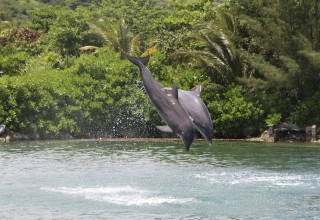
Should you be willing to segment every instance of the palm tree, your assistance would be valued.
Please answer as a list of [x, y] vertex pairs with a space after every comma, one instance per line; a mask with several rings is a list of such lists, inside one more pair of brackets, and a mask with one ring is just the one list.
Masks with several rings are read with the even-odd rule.
[[135, 55], [139, 54], [140, 56], [141, 52], [139, 49], [139, 46], [141, 38], [141, 37], [140, 33], [134, 36], [133, 35], [129, 30], [129, 28], [128, 23], [127, 25], [123, 19], [119, 22], [114, 23], [110, 22], [106, 22], [105, 23], [103, 19], [101, 19], [97, 22], [93, 21], [88, 22], [89, 26], [97, 32], [101, 34], [105, 40], [108, 45], [113, 46], [115, 50], [120, 52], [121, 54], [120, 58], [125, 60], [125, 54]]
[[192, 58], [196, 63], [199, 67], [205, 68], [209, 76], [211, 76], [212, 80], [217, 83], [223, 85], [227, 85], [236, 79], [237, 77], [242, 75], [242, 68], [239, 55], [236, 50], [229, 38], [224, 32], [212, 23], [204, 23], [196, 26], [192, 34], [184, 39], [193, 45], [187, 50], [181, 50], [174, 53], [175, 56], [186, 56]]

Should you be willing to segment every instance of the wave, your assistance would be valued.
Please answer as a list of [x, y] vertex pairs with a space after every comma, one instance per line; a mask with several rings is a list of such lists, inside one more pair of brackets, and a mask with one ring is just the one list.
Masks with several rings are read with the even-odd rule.
[[105, 187], [91, 188], [75, 187], [77, 188], [60, 187], [56, 188], [52, 187], [42, 187], [41, 190], [66, 194], [78, 196], [81, 196], [87, 199], [91, 200], [107, 202], [119, 205], [134, 206], [142, 206], [146, 205], [155, 206], [167, 203], [168, 204], [180, 204], [195, 201], [191, 198], [175, 198], [171, 196], [160, 196], [155, 193], [149, 191], [131, 187], [129, 185], [124, 187]]
[[194, 176], [199, 179], [203, 179], [211, 182], [212, 183], [220, 183], [233, 185], [240, 184], [249, 184], [264, 185], [268, 187], [281, 186], [285, 187], [288, 186], [300, 186], [304, 185], [312, 188], [316, 187], [318, 184], [319, 177], [314, 175], [308, 175], [289, 173], [266, 172], [253, 170], [253, 171], [233, 171], [227, 172], [208, 172], [197, 174]]

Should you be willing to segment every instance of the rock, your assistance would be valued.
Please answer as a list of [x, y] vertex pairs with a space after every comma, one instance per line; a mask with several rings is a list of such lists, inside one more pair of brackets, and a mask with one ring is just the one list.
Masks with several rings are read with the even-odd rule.
[[0, 136], [4, 133], [6, 126], [5, 124], [0, 124]]
[[275, 142], [278, 140], [274, 138], [276, 137], [275, 136], [274, 134], [270, 134], [270, 130], [266, 130], [261, 134], [260, 138], [262, 141], [269, 142]]
[[274, 139], [277, 140], [281, 140], [300, 141], [305, 141], [306, 139], [306, 135], [305, 128], [299, 127], [299, 126], [294, 124], [282, 123], [283, 124], [276, 125], [274, 131]]
[[304, 131], [305, 129], [298, 126], [298, 125], [286, 123], [282, 123], [282, 124], [277, 125], [276, 124], [275, 129], [279, 130], [296, 131]]
[[86, 51], [93, 51], [93, 52], [97, 50], [99, 47], [93, 46], [82, 46], [84, 47], [80, 47], [79, 50], [83, 52]]
[[260, 138], [264, 141], [269, 141], [269, 132], [270, 131], [266, 130], [261, 134]]
[[6, 138], [6, 141], [17, 140], [29, 140], [29, 137], [18, 132], [16, 132], [10, 131], [10, 133], [6, 136], [5, 140]]

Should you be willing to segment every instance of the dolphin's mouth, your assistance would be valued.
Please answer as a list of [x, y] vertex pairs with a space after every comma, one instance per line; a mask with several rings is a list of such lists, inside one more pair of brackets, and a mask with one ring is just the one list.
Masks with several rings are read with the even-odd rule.
[[184, 134], [179, 137], [182, 139], [182, 140], [185, 147], [185, 151], [188, 152], [191, 144], [192, 144], [193, 140], [193, 134], [191, 135], [186, 135]]

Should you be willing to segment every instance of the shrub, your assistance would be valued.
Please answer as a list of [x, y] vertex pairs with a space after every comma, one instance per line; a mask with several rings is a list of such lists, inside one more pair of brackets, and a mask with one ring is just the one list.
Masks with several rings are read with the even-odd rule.
[[6, 75], [17, 75], [21, 74], [21, 69], [23, 69], [26, 63], [27, 59], [31, 58], [30, 57], [27, 53], [23, 52], [17, 52], [13, 53], [9, 53], [1, 55], [0, 56], [0, 70]]
[[292, 114], [292, 122], [300, 125], [312, 125], [317, 124], [315, 125], [320, 125], [320, 107], [319, 105], [320, 93], [319, 91], [315, 93], [310, 97], [306, 98], [303, 102], [300, 102], [297, 106], [295, 110]]
[[253, 102], [247, 101], [245, 96], [242, 92], [242, 87], [240, 86], [231, 85], [227, 89], [221, 88], [215, 88], [204, 90], [203, 98], [208, 104], [208, 109], [211, 114], [215, 131], [215, 137], [222, 137], [237, 138], [243, 136], [242, 131], [244, 127], [255, 125], [259, 125], [259, 123], [263, 117], [263, 111], [261, 107], [254, 104]]
[[75, 137], [99, 137], [148, 136], [156, 133], [154, 125], [159, 123], [159, 119], [147, 97], [137, 84], [137, 69], [129, 61], [117, 59], [118, 55], [111, 50], [106, 53], [107, 49], [103, 49], [97, 54], [83, 54], [75, 63], [73, 67], [63, 70], [46, 68], [42, 69], [29, 69], [29, 75], [6, 77], [0, 78], [0, 120], [8, 125], [9, 130], [21, 132], [34, 137], [49, 138], [58, 138], [62, 134], [69, 134]]

